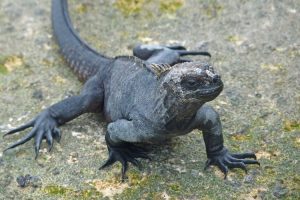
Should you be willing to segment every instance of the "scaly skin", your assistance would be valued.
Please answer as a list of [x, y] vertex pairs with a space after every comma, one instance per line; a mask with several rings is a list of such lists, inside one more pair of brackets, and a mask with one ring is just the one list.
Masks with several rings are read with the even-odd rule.
[[84, 113], [96, 113], [103, 112], [108, 123], [107, 131], [105, 137], [109, 153], [109, 159], [99, 168], [102, 169], [118, 161], [122, 163], [122, 180], [126, 179], [125, 175], [129, 162], [136, 166], [140, 165], [137, 158], [149, 158], [143, 148], [138, 147], [133, 143], [144, 142], [155, 142], [189, 133], [194, 129], [202, 130], [208, 159], [206, 166], [217, 165], [227, 177], [228, 168], [241, 168], [246, 171], [246, 164], [260, 164], [253, 153], [232, 154], [223, 146], [222, 128], [218, 113], [211, 107], [205, 104], [218, 96], [224, 87], [219, 75], [215, 73], [213, 68], [209, 63], [194, 62], [181, 57], [187, 55], [203, 55], [210, 56], [209, 52], [186, 51], [185, 47], [179, 46], [141, 45], [134, 48], [133, 52], [135, 56], [122, 56], [110, 58], [96, 52], [77, 36], [73, 28], [68, 13], [66, 0], [52, 0], [52, 18], [53, 30], [63, 55], [79, 78], [85, 83], [80, 95], [74, 96], [61, 101], [47, 108], [29, 122], [17, 128], [10, 131], [5, 135], [13, 134], [32, 127], [31, 131], [20, 140], [8, 147], [5, 151], [16, 147], [34, 138], [36, 158], [43, 138], [49, 143], [49, 152], [52, 148], [54, 139], [59, 141], [61, 134], [59, 130], [60, 126]]

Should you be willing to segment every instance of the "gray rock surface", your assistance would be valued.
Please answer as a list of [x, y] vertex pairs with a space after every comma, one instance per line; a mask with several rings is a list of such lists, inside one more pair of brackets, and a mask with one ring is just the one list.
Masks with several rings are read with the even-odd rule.
[[[45, 142], [38, 159], [34, 160], [33, 141], [0, 155], [0, 199], [96, 199], [103, 198], [130, 199], [222, 199], [226, 197], [230, 199], [270, 199], [280, 197], [295, 199], [300, 198], [299, 152], [300, 144], [300, 0], [279, 1], [187, 0], [154, 0], [150, 2], [138, 0], [133, 5], [124, 0], [106, 1], [75, 0], [70, 3], [71, 18], [80, 35], [98, 50], [110, 56], [131, 54], [131, 49], [136, 43], [182, 44], [191, 49], [208, 50], [213, 56], [211, 62], [220, 73], [225, 84], [224, 90], [218, 98], [211, 103], [219, 112], [222, 118], [226, 145], [234, 151], [255, 151], [261, 163], [261, 167], [254, 166], [249, 168], [249, 174], [246, 178], [242, 170], [231, 170], [226, 182], [218, 169], [212, 168], [203, 172], [206, 155], [201, 133], [197, 130], [186, 136], [178, 138], [160, 146], [156, 146], [151, 154], [153, 162], [143, 161], [143, 170], [139, 171], [131, 167], [128, 173], [128, 181], [122, 185], [119, 181], [120, 165], [115, 165], [109, 170], [99, 171], [98, 167], [106, 160], [107, 152], [104, 137], [106, 123], [100, 116], [89, 114], [82, 116], [62, 127], [63, 136], [60, 144], [55, 143], [51, 153], [47, 152]], [[60, 55], [56, 44], [52, 37], [50, 18], [50, 1], [20, 0], [0, 0], [0, 131], [3, 135], [8, 130], [29, 120], [46, 107], [66, 97], [80, 92], [81, 84], [68, 68]], [[16, 180], [18, 176], [28, 174], [38, 178], [35, 183], [23, 188], [19, 187]], [[0, 150], [21, 137], [22, 133], [0, 140]]]

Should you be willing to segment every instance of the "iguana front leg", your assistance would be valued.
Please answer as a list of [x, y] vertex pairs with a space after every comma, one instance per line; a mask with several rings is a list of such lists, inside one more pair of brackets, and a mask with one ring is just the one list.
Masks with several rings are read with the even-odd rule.
[[129, 162], [135, 166], [140, 167], [140, 164], [137, 158], [149, 159], [145, 149], [137, 146], [132, 143], [147, 141], [151, 136], [150, 131], [146, 131], [148, 129], [141, 124], [139, 126], [137, 121], [132, 121], [121, 119], [116, 121], [109, 124], [107, 130], [105, 137], [106, 142], [109, 153], [109, 157], [107, 160], [99, 169], [102, 169], [109, 166], [118, 161], [122, 164], [122, 172], [121, 170], [122, 177], [122, 181], [124, 181], [126, 172], [128, 167]]
[[[225, 174], [225, 179], [228, 172], [228, 168], [240, 168], [247, 172], [246, 165], [249, 164], [259, 164], [254, 153], [246, 153], [234, 154], [229, 152], [224, 146], [221, 121], [220, 121], [218, 113], [211, 107], [204, 104], [198, 111], [195, 117], [193, 126], [197, 127], [198, 129], [202, 130], [205, 144], [206, 148], [207, 157], [208, 159], [206, 163], [205, 169], [211, 165], [215, 165], [219, 167], [221, 171]], [[246, 158], [252, 158], [256, 160], [248, 159]]]
[[53, 145], [53, 138], [59, 141], [61, 136], [60, 130], [57, 128], [61, 125], [75, 118], [84, 113], [89, 112], [100, 112], [102, 108], [103, 96], [103, 90], [99, 81], [97, 77], [93, 77], [86, 83], [80, 95], [71, 97], [66, 99], [51, 106], [40, 113], [34, 119], [27, 123], [6, 133], [4, 136], [10, 135], [24, 130], [28, 128], [32, 127], [32, 130], [20, 140], [12, 144], [3, 151], [6, 151], [16, 147], [34, 138], [36, 159], [37, 158], [41, 143], [45, 137], [49, 147], [49, 152]]

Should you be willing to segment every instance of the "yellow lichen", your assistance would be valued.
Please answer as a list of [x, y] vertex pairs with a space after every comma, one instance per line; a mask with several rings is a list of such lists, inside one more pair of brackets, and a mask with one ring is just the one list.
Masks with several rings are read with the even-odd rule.
[[238, 35], [231, 35], [227, 37], [227, 41], [231, 42], [238, 46], [242, 45], [245, 41], [245, 38], [242, 37]]
[[145, 0], [117, 0], [114, 4], [115, 7], [119, 10], [126, 16], [128, 16], [139, 13], [141, 10], [145, 2]]
[[299, 148], [300, 148], [300, 137], [296, 137], [298, 138], [295, 138], [294, 143], [294, 147]]
[[283, 65], [278, 63], [276, 64], [269, 63], [265, 64], [267, 63], [263, 63], [260, 65], [262, 69], [266, 69], [271, 71], [276, 72], [284, 69], [284, 66]]
[[213, 18], [219, 16], [220, 14], [223, 10], [224, 9], [222, 5], [218, 3], [214, 0], [212, 1], [207, 1], [209, 2], [208, 4], [204, 4], [204, 12], [209, 18]]
[[139, 185], [143, 183], [145, 181], [146, 177], [147, 176], [143, 176], [139, 173], [134, 171], [130, 171], [132, 172], [128, 173], [128, 181], [130, 185], [130, 186]]
[[271, 153], [264, 151], [259, 151], [254, 154], [257, 156], [257, 159], [265, 158], [266, 159], [270, 159], [271, 157]]
[[66, 79], [65, 79], [62, 77], [58, 75], [53, 78], [53, 79], [55, 83], [60, 84], [65, 84], [66, 83]]
[[153, 38], [149, 37], [149, 32], [143, 31], [139, 32], [136, 34], [137, 39], [143, 43], [146, 44], [150, 43], [153, 44], [158, 44], [158, 42], [153, 40]]
[[250, 140], [251, 139], [251, 135], [247, 134], [234, 134], [230, 136], [232, 137], [231, 138], [235, 141], [243, 141]]
[[161, 0], [160, 3], [160, 11], [169, 13], [173, 13], [175, 12], [183, 6], [184, 2], [184, 0]]
[[24, 62], [23, 63], [23, 58], [21, 56], [14, 55], [6, 57], [3, 61], [3, 66], [1, 63], [1, 68], [2, 68], [1, 72], [2, 70], [9, 72], [10, 72], [17, 68], [18, 67], [22, 66]]
[[169, 200], [170, 198], [170, 197], [166, 192], [160, 193], [162, 192], [156, 192], [155, 194], [154, 192], [152, 199], [155, 200]]
[[111, 198], [116, 195], [119, 194], [121, 194], [125, 189], [129, 187], [130, 186], [126, 183], [122, 183], [118, 181], [108, 180], [95, 179], [95, 180], [88, 181], [88, 183], [91, 183], [95, 188], [98, 192], [103, 193], [101, 194], [105, 197]]
[[300, 50], [298, 49], [293, 49], [289, 51], [288, 50], [288, 54], [290, 58], [292, 58], [299, 57], [300, 55]]
[[284, 130], [287, 131], [300, 130], [300, 121], [298, 121], [294, 120], [294, 121], [287, 120], [285, 121], [284, 122]]
[[[214, 166], [213, 167], [213, 172], [215, 176], [221, 179], [224, 179], [224, 173], [218, 168]], [[228, 176], [230, 175], [229, 173]]]
[[268, 191], [267, 188], [262, 187], [260, 188], [256, 188], [252, 189], [249, 193], [245, 194], [242, 195], [241, 198], [242, 199], [246, 200], [250, 200], [261, 199], [260, 196], [261, 194], [266, 192]]
[[86, 13], [88, 8], [87, 5], [88, 4], [82, 3], [79, 4], [75, 6], [77, 7], [75, 9], [77, 13], [81, 14]]
[[154, 40], [152, 38], [148, 37], [139, 37], [138, 39], [142, 42], [146, 44], [150, 43]]

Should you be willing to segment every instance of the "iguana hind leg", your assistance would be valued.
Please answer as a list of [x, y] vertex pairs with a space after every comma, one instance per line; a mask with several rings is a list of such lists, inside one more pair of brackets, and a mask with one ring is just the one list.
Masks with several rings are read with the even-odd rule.
[[195, 51], [188, 51], [184, 46], [176, 45], [172, 46], [152, 45], [137, 45], [133, 50], [133, 55], [141, 59], [150, 62], [148, 63], [162, 64], [166, 64], [173, 65], [179, 63], [185, 62], [190, 60], [185, 59], [181, 58], [182, 56], [193, 55], [198, 55], [211, 56], [209, 52]]

